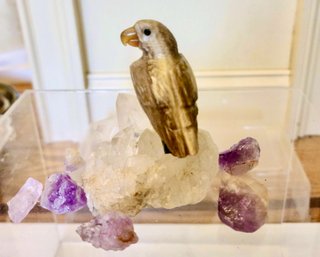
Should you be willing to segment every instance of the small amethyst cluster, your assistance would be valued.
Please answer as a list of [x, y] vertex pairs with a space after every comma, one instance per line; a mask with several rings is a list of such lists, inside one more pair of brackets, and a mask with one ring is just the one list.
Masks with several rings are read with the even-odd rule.
[[[65, 169], [64, 173], [55, 173], [50, 175], [47, 179], [42, 193], [42, 183], [32, 178], [29, 178], [14, 197], [8, 203], [8, 210], [9, 218], [15, 223], [21, 222], [30, 212], [40, 198], [40, 206], [56, 214], [65, 214], [78, 211], [87, 205], [87, 198], [84, 190], [69, 176], [72, 172], [82, 167], [84, 163], [82, 159], [72, 150], [66, 152]], [[134, 231], [132, 220], [128, 217], [120, 213], [110, 213], [103, 216], [99, 216], [95, 217], [90, 221], [79, 226], [77, 232], [84, 241], [90, 242], [93, 246], [107, 250], [122, 250], [138, 241], [138, 238]]]
[[260, 228], [265, 223], [267, 216], [267, 212], [268, 194], [265, 186], [261, 184], [246, 173], [255, 167], [258, 163], [260, 155], [260, 148], [258, 142], [254, 139], [249, 137], [240, 141], [229, 149], [223, 152], [219, 156], [219, 165], [222, 172], [222, 182], [219, 189], [218, 210], [219, 217], [222, 222], [235, 230], [245, 232], [253, 232]]

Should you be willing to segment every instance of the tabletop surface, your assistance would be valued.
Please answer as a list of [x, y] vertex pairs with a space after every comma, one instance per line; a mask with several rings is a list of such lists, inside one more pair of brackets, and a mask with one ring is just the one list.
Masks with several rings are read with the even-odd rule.
[[234, 231], [224, 225], [214, 224], [190, 225], [182, 224], [178, 225], [162, 224], [136, 224], [135, 229], [140, 241], [121, 252], [107, 252], [93, 247], [89, 244], [82, 241], [75, 231], [79, 224], [27, 224], [20, 224], [0, 223], [0, 257], [26, 257], [25, 253], [33, 257], [63, 257], [72, 256], [85, 257], [92, 256], [97, 257], [114, 256], [121, 257], [144, 256], [151, 256], [155, 257], [170, 256], [180, 257], [185, 256], [196, 257], [222, 256], [229, 257], [234, 256], [257, 257], [319, 257], [320, 247], [320, 223], [299, 223], [267, 224], [255, 233], [248, 234]]

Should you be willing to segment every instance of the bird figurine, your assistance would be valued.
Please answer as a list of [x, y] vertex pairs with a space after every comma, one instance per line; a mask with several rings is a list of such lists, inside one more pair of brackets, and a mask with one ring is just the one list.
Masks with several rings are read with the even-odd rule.
[[131, 64], [130, 68], [132, 80], [137, 97], [143, 109], [147, 115], [153, 127], [162, 139], [165, 149], [168, 149], [170, 153], [179, 158], [197, 154], [198, 150], [198, 132], [197, 119], [198, 109], [196, 103], [198, 97], [196, 81], [191, 68], [185, 57], [178, 52], [177, 43], [174, 36], [166, 26], [159, 22], [154, 20], [139, 20], [131, 27], [125, 30], [121, 34], [121, 40], [123, 44], [138, 47], [142, 50], [143, 54], [141, 58]]

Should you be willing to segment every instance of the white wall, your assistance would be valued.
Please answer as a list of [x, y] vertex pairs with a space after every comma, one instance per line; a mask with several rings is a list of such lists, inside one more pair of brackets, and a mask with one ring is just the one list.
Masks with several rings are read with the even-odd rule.
[[300, 136], [309, 135], [320, 135], [320, 117], [319, 113], [320, 107], [320, 72], [320, 21], [320, 0], [303, 0], [299, 9], [299, 17], [297, 25], [297, 30], [293, 53], [292, 75], [293, 73], [292, 84], [293, 88], [303, 92], [302, 104], [300, 108], [299, 128], [298, 132]]
[[27, 56], [24, 46], [20, 24], [19, 17], [15, 0], [0, 0], [0, 82], [9, 84], [14, 83], [28, 82], [31, 81], [31, 72], [30, 67], [28, 63]]
[[[188, 59], [195, 71], [199, 88], [262, 87], [290, 87], [292, 45], [296, 22], [296, 12], [297, 4], [300, 0], [179, 0], [171, 1], [141, 0], [137, 1], [125, 0], [79, 0], [75, 1], [41, 0], [17, 0], [24, 33], [35, 73], [34, 86], [38, 89], [81, 89], [88, 85], [91, 89], [112, 88], [132, 88], [129, 72], [129, 65], [142, 54], [139, 50], [122, 46], [119, 36], [122, 30], [130, 26], [138, 19], [151, 18], [160, 20], [172, 30], [178, 41], [181, 51]], [[304, 0], [314, 2], [319, 0]]]
[[17, 10], [15, 0], [0, 0], [0, 54], [6, 52], [13, 51], [19, 49], [23, 47], [23, 43]]
[[84, 40], [89, 73], [127, 72], [130, 64], [142, 54], [136, 49], [123, 47], [119, 39], [121, 31], [139, 19], [150, 18], [162, 21], [171, 29], [176, 37], [181, 51], [187, 58], [195, 70], [255, 70], [288, 69], [290, 64], [290, 58], [292, 38], [295, 22], [295, 16], [297, 0], [194, 0], [180, 0], [176, 1], [168, 0], [157, 1], [143, 0], [138, 1], [98, 0], [80, 0], [80, 16], [82, 20]]
[[186, 1], [180, 0], [171, 1], [141, 0], [137, 1], [125, 0], [87, 0], [67, 1], [17, 0], [25, 38], [34, 70], [34, 87], [44, 89], [71, 89], [87, 87], [92, 88], [132, 88], [129, 72], [129, 65], [142, 54], [139, 50], [122, 46], [119, 36], [122, 30], [132, 25], [137, 19], [150, 18], [159, 20], [166, 24], [175, 34], [181, 51], [187, 58], [195, 72], [199, 88], [228, 87], [288, 87], [290, 83], [290, 59], [293, 34], [295, 26], [295, 13], [298, 0], [190, 0]]

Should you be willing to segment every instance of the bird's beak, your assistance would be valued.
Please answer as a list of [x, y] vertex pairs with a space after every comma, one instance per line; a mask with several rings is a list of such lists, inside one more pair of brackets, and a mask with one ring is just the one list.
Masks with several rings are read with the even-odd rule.
[[139, 47], [140, 42], [135, 29], [133, 28], [135, 27], [131, 27], [125, 30], [121, 33], [121, 40], [124, 45], [125, 45], [129, 44], [130, 46]]

